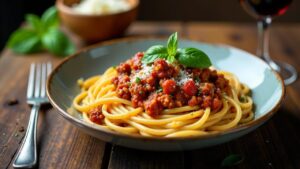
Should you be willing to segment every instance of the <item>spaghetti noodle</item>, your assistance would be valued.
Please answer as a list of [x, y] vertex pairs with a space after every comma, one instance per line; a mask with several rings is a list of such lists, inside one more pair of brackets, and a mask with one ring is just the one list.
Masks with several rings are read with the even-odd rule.
[[158, 59], [151, 65], [142, 65], [141, 60], [143, 53], [138, 53], [134, 57], [119, 65], [117, 68], [111, 67], [105, 71], [102, 75], [93, 76], [85, 80], [79, 80], [79, 84], [82, 90], [74, 99], [73, 104], [76, 109], [83, 114], [83, 119], [91, 124], [121, 133], [127, 134], [140, 135], [151, 137], [185, 137], [203, 135], [233, 128], [240, 124], [246, 123], [254, 119], [254, 114], [252, 110], [253, 103], [252, 98], [248, 95], [250, 91], [246, 85], [240, 82], [236, 76], [231, 73], [223, 71], [217, 71], [211, 68], [200, 69], [196, 68], [187, 68], [180, 65], [176, 65], [169, 63], [162, 59]]

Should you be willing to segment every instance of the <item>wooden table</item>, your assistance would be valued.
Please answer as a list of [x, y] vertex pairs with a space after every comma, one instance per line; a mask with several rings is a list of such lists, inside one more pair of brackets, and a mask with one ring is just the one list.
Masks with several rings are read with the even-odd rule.
[[[126, 168], [170, 168], [174, 169], [179, 168], [212, 169], [219, 168], [222, 160], [230, 154], [241, 154], [244, 158], [243, 162], [232, 168], [253, 169], [263, 169], [270, 168], [287, 169], [300, 168], [300, 108], [299, 104], [300, 96], [300, 79], [297, 82], [287, 87], [286, 97], [281, 107], [274, 117], [254, 132], [233, 141], [214, 147], [191, 151], [177, 152], [150, 152], [131, 149], [112, 145], [92, 137], [80, 131], [65, 120], [53, 109], [40, 113], [38, 128], [38, 136], [39, 168], [52, 168], [56, 169], [73, 168], [102, 169], [109, 168], [113, 169]], [[41, 53], [28, 56], [18, 56], [5, 48], [0, 59], [0, 168], [12, 168], [12, 162], [24, 135], [28, 120], [30, 108], [26, 103], [25, 97], [29, 63], [50, 60], [56, 64], [61, 60], [46, 53]], [[255, 53], [256, 45], [256, 29], [255, 24], [225, 23], [191, 23], [175, 22], [169, 23], [147, 22], [137, 22], [131, 26], [127, 34], [131, 36], [142, 35], [163, 35], [167, 36], [177, 30], [182, 37], [212, 43], [222, 43], [230, 45]], [[300, 24], [281, 24], [274, 25], [271, 34], [271, 53], [273, 58], [282, 60], [291, 63], [300, 71]], [[14, 105], [8, 105], [15, 100], [19, 103]]]

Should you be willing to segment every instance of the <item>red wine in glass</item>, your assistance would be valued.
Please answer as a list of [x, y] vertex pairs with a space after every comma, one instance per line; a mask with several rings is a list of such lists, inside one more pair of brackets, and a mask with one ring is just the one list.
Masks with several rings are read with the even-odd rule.
[[239, 0], [244, 9], [251, 15], [257, 19], [258, 25], [258, 42], [257, 55], [263, 59], [270, 67], [279, 73], [284, 80], [285, 84], [288, 85], [294, 82], [297, 78], [297, 72], [294, 67], [287, 63], [272, 60], [269, 54], [269, 28], [271, 24], [273, 16], [278, 16], [284, 14], [287, 10], [292, 1], [293, 0]]
[[293, 0], [240, 0], [240, 2], [245, 9], [252, 15], [257, 18], [257, 17], [272, 16], [276, 16], [284, 14], [287, 10], [292, 1]]

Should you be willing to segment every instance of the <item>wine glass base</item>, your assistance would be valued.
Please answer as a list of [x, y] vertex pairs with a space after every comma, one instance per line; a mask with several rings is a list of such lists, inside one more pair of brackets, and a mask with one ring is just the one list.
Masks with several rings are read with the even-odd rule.
[[298, 74], [295, 68], [289, 64], [287, 63], [276, 61], [273, 62], [275, 63], [271, 63], [269, 64], [271, 68], [272, 68], [279, 73], [282, 78], [283, 78], [284, 82], [285, 85], [289, 85], [297, 80]]

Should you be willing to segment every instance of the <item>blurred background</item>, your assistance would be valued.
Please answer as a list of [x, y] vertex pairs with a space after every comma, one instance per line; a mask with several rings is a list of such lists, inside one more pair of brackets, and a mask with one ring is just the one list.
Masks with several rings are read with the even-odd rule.
[[[240, 7], [238, 0], [141, 0], [140, 5], [138, 19], [140, 21], [194, 21], [213, 22], [217, 21], [228, 22], [250, 22], [255, 24], [255, 20]], [[32, 13], [40, 15], [46, 9], [50, 6], [54, 5], [55, 0], [0, 0], [0, 50], [4, 47], [7, 40], [12, 31], [18, 28], [24, 19], [25, 13]], [[291, 5], [287, 13], [280, 17], [276, 18], [276, 23], [284, 22], [288, 22], [292, 23], [296, 22], [300, 22], [300, 0], [295, 0]]]

